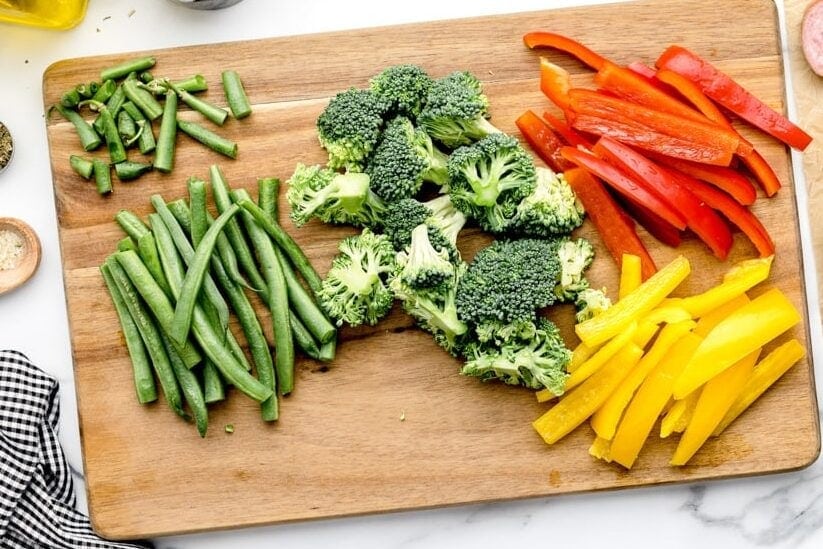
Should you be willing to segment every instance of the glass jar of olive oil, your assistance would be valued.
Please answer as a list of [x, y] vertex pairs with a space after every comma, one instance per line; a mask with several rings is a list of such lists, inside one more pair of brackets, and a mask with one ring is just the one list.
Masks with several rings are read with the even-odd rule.
[[78, 24], [83, 18], [85, 14], [88, 0], [0, 0], [0, 22], [8, 22], [53, 29], [68, 29]]

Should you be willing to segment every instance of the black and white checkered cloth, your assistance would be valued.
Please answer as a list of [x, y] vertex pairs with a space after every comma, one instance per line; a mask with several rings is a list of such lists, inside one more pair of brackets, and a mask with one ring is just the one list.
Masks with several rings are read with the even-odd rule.
[[58, 383], [29, 362], [22, 353], [0, 350], [0, 547], [19, 549], [63, 548], [68, 549], [121, 549], [143, 547], [139, 545], [106, 541], [94, 534], [88, 518], [75, 509], [75, 497], [70, 471], [58, 441], [57, 432], [59, 414]]

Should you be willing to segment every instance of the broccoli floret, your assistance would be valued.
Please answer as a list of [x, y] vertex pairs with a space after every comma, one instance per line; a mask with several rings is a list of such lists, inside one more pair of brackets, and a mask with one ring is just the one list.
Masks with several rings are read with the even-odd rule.
[[465, 375], [474, 376], [486, 381], [497, 379], [507, 384], [522, 385], [534, 389], [546, 388], [556, 395], [561, 395], [564, 391], [567, 375], [566, 368], [571, 359], [571, 353], [566, 347], [556, 326], [550, 321], [541, 317], [536, 324], [533, 336], [527, 340], [517, 339], [498, 347], [493, 345], [470, 345], [467, 351], [468, 357], [460, 373]]
[[406, 284], [401, 276], [396, 276], [391, 279], [390, 286], [396, 298], [400, 299], [403, 303], [404, 310], [413, 317], [421, 328], [433, 334], [435, 341], [442, 347], [454, 356], [458, 356], [462, 349], [468, 328], [458, 317], [455, 301], [456, 290], [460, 279], [466, 271], [466, 264], [461, 261], [452, 270], [451, 276], [435, 289], [427, 290], [417, 290]]
[[383, 116], [387, 109], [386, 103], [371, 91], [351, 88], [334, 96], [318, 118], [316, 123], [320, 144], [329, 154], [328, 166], [333, 169], [345, 168], [352, 171], [362, 171], [379, 140], [383, 126]]
[[396, 260], [400, 271], [399, 275], [404, 284], [415, 290], [436, 288], [452, 278], [455, 267], [449, 260], [449, 254], [447, 249], [436, 250], [429, 240], [427, 224], [419, 224], [412, 232], [411, 244], [406, 250], [398, 252]]
[[291, 218], [300, 227], [314, 216], [327, 223], [351, 224], [358, 226], [373, 226], [377, 224], [385, 211], [385, 203], [369, 188], [369, 175], [362, 173], [350, 172], [342, 174], [317, 165], [309, 166], [298, 164], [292, 176], [288, 181], [289, 186], [286, 195], [291, 207]]
[[390, 311], [393, 301], [393, 295], [387, 284], [388, 277], [396, 268], [395, 257], [396, 253], [387, 237], [372, 232], [367, 228], [360, 234], [343, 239], [339, 245], [339, 254], [333, 259], [331, 267], [323, 283], [318, 297], [321, 305], [339, 327], [345, 322], [352, 326], [357, 326], [363, 324], [374, 325]]
[[582, 205], [565, 179], [564, 174], [556, 174], [548, 168], [538, 167], [536, 171], [536, 184], [533, 191], [519, 203], [513, 224], [513, 230], [523, 235], [543, 237], [569, 233], [582, 224], [585, 212]]
[[448, 176], [446, 165], [448, 157], [435, 147], [431, 139], [423, 130], [414, 127], [411, 121], [405, 117], [396, 117], [388, 123], [379, 144], [365, 170], [371, 176], [371, 187], [378, 196], [390, 202], [412, 197], [417, 195], [425, 180], [441, 185], [447, 184]]
[[534, 319], [530, 318], [507, 323], [494, 319], [487, 319], [475, 325], [473, 331], [474, 337], [478, 343], [498, 346], [498, 347], [515, 340], [529, 340], [534, 337], [537, 329]]
[[411, 233], [420, 223], [425, 223], [429, 229], [429, 240], [436, 250], [448, 249], [451, 260], [455, 262], [459, 259], [459, 252], [456, 245], [458, 235], [466, 222], [466, 217], [454, 207], [448, 195], [442, 195], [424, 203], [414, 199], [405, 199], [389, 204], [383, 220], [384, 232], [391, 240], [396, 250], [403, 250], [411, 244]]
[[419, 116], [433, 82], [429, 75], [420, 66], [409, 64], [403, 64], [388, 67], [370, 80], [370, 89], [388, 105], [391, 113], [405, 116], [415, 119]]
[[451, 154], [447, 165], [449, 174], [449, 194], [455, 206], [468, 217], [476, 220], [485, 230], [495, 233], [501, 233], [509, 230], [520, 203], [533, 192], [536, 181], [535, 167], [532, 158], [514, 137], [499, 133], [490, 135], [473, 144], [460, 147]]
[[575, 300], [578, 293], [588, 288], [589, 284], [584, 275], [585, 270], [591, 265], [594, 257], [594, 248], [588, 240], [581, 238], [574, 240], [564, 238], [559, 243], [557, 251], [561, 267], [560, 278], [555, 289], [555, 294], [558, 300], [565, 302]]
[[611, 300], [605, 294], [604, 290], [600, 290], [591, 288], [586, 288], [578, 293], [575, 300], [576, 313], [575, 318], [577, 323], [583, 322], [599, 314], [612, 306]]
[[469, 325], [477, 326], [494, 320], [505, 324], [536, 319], [536, 310], [553, 304], [556, 300], [554, 289], [560, 277], [561, 266], [557, 253], [557, 242], [553, 240], [530, 239], [498, 240], [477, 253], [459, 284], [456, 299], [459, 317]]
[[435, 81], [431, 87], [426, 98], [426, 103], [418, 118], [418, 122], [428, 134], [448, 147], [453, 148], [464, 145], [493, 133], [500, 132], [487, 120], [489, 103], [478, 78], [466, 71], [456, 71], [445, 77]]

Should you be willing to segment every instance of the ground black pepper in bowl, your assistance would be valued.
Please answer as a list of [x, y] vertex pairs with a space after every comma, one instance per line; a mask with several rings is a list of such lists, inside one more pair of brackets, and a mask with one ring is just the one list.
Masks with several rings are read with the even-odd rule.
[[0, 172], [2, 172], [11, 160], [13, 149], [13, 142], [10, 133], [5, 125], [0, 121]]

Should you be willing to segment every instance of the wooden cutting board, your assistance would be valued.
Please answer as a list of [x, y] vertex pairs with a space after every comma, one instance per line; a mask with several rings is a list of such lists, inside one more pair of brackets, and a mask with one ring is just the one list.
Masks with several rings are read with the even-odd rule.
[[[131, 184], [117, 184], [113, 195], [104, 199], [70, 171], [67, 159], [79, 147], [71, 126], [54, 115], [47, 119], [91, 518], [99, 533], [112, 538], [142, 537], [280, 522], [540, 496], [571, 492], [757, 474], [801, 468], [816, 459], [820, 442], [811, 361], [799, 363], [721, 437], [710, 441], [685, 469], [667, 466], [677, 440], [652, 437], [632, 472], [596, 461], [586, 453], [594, 433], [586, 425], [553, 447], [546, 446], [529, 424], [545, 410], [528, 390], [460, 377], [457, 365], [398, 309], [376, 328], [344, 329], [337, 359], [328, 367], [305, 359], [298, 362], [295, 393], [282, 402], [282, 420], [271, 426], [260, 421], [257, 406], [237, 393], [212, 410], [209, 435], [201, 441], [193, 427], [174, 416], [163, 402], [141, 407], [134, 398], [129, 361], [114, 312], [97, 268], [122, 236], [111, 218], [122, 207], [146, 216], [151, 193], [161, 193], [168, 201], [185, 195], [185, 180], [194, 173], [205, 177], [209, 164], [221, 163], [231, 184], [255, 191], [257, 176], [288, 178], [296, 162], [324, 162], [314, 131], [314, 120], [332, 94], [349, 86], [365, 86], [369, 77], [391, 63], [418, 63], [436, 77], [457, 69], [470, 69], [483, 80], [492, 105], [493, 124], [515, 134], [514, 118], [529, 107], [539, 112], [549, 105], [538, 89], [538, 54], [523, 47], [520, 36], [535, 29], [555, 30], [576, 38], [617, 62], [652, 61], [667, 45], [678, 42], [706, 56], [772, 106], [783, 109], [784, 88], [776, 14], [772, 1], [651, 1], [182, 48], [157, 51], [155, 74], [180, 78], [199, 71], [213, 86], [205, 97], [223, 105], [218, 71], [234, 67], [245, 79], [255, 114], [241, 122], [230, 120], [220, 132], [240, 143], [237, 161], [221, 158], [183, 136], [179, 137], [176, 166], [172, 175], [150, 174]], [[754, 209], [774, 236], [778, 252], [771, 278], [802, 311], [806, 311], [793, 187], [787, 150], [757, 132], [743, 129], [778, 172], [785, 186], [776, 198], [759, 200]], [[691, 238], [676, 251], [646, 240], [660, 265], [681, 253], [691, 259], [694, 273], [678, 292], [696, 292], [716, 283], [731, 264], [754, 255], [753, 247], [739, 234], [728, 263], [719, 263]], [[100, 68], [138, 54], [65, 60], [50, 67], [44, 77], [45, 106], [53, 104], [73, 84], [94, 79]], [[283, 222], [324, 274], [340, 238], [351, 230], [312, 224], [298, 230], [283, 216]], [[599, 255], [589, 274], [594, 284], [616, 294], [617, 270], [588, 222], [578, 232], [597, 244]], [[591, 84], [582, 65], [554, 51], [544, 54], [571, 71], [577, 84]], [[459, 243], [467, 259], [488, 239], [469, 229]], [[552, 313], [573, 345], [571, 309], [562, 307]], [[808, 338], [806, 322], [791, 332], [802, 341]], [[223, 430], [229, 422], [236, 428], [232, 435]]]

